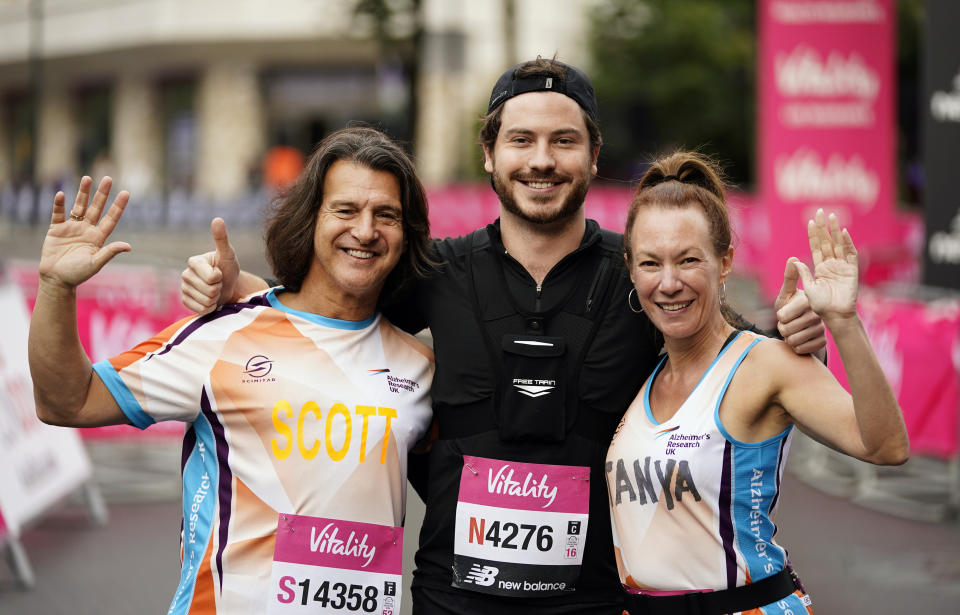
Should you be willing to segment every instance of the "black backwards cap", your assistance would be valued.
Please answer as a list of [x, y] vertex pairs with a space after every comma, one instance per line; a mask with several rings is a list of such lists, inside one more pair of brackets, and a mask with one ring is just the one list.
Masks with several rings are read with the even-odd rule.
[[572, 66], [554, 60], [553, 63], [565, 69], [564, 77], [559, 79], [555, 77], [543, 75], [517, 76], [516, 71], [521, 65], [516, 65], [502, 74], [497, 81], [491, 93], [487, 114], [493, 111], [507, 100], [524, 93], [540, 91], [552, 91], [565, 95], [578, 103], [594, 122], [598, 122], [598, 113], [597, 104], [593, 87], [588, 77], [580, 70]]

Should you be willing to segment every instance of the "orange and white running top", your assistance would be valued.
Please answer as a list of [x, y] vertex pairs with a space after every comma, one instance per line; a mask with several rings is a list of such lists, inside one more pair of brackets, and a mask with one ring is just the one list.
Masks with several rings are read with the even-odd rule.
[[[645, 383], [619, 425], [607, 453], [606, 470], [616, 561], [623, 585], [629, 590], [683, 591], [728, 589], [752, 583], [778, 573], [789, 565], [786, 551], [773, 540], [776, 528], [773, 520], [779, 500], [781, 481], [793, 431], [792, 427], [765, 441], [750, 443], [734, 440], [720, 421], [719, 408], [731, 379], [752, 347], [766, 338], [744, 330], [724, 348], [674, 415], [660, 424], [655, 420], [649, 402], [651, 385], [664, 364], [665, 356]], [[748, 612], [766, 615], [808, 612], [809, 598], [799, 590], [784, 599]]]
[[434, 370], [432, 350], [378, 315], [363, 321], [343, 321], [290, 309], [279, 302], [274, 288], [208, 315], [183, 319], [131, 350], [93, 366], [131, 423], [145, 429], [156, 421], [175, 420], [187, 422], [182, 455], [183, 496], [182, 573], [169, 614], [265, 613], [279, 513], [288, 513], [396, 526], [404, 522], [407, 451], [426, 433], [431, 417], [429, 390]]

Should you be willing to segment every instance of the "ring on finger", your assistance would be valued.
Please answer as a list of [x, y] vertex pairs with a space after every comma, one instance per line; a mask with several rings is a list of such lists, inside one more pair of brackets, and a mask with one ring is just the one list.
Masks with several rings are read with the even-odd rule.
[[76, 221], [80, 221], [84, 220], [84, 215], [82, 215], [78, 216], [72, 213], [70, 213], [70, 218]]

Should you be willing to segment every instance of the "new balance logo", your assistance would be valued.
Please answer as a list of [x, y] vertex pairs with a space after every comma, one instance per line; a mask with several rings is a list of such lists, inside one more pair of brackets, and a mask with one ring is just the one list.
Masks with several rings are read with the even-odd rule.
[[473, 564], [465, 577], [465, 582], [472, 583], [486, 587], [493, 585], [499, 572], [499, 569], [491, 566], [484, 566], [480, 564]]

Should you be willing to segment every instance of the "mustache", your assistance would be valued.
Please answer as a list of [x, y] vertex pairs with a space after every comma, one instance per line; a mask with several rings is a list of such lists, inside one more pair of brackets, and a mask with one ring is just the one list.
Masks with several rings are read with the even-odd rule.
[[563, 183], [571, 180], [571, 177], [563, 174], [552, 174], [546, 175], [513, 173], [510, 178], [518, 181], [531, 182], [540, 182]]

